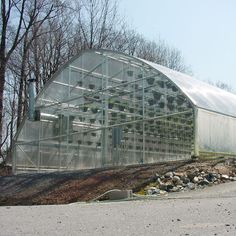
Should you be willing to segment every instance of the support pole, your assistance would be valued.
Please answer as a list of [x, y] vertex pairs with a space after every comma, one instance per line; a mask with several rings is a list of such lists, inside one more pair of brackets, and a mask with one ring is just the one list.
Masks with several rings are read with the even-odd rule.
[[16, 147], [15, 140], [13, 140], [12, 147], [13, 147], [12, 150], [13, 150], [12, 157], [12, 170], [13, 174], [16, 174], [16, 162], [17, 158]]
[[103, 122], [102, 126], [102, 151], [101, 164], [103, 168], [105, 166], [107, 162], [108, 144], [108, 93], [107, 95], [108, 91], [106, 90], [108, 87], [108, 76], [107, 78], [108, 72], [108, 59], [107, 56], [104, 65], [103, 63], [104, 68], [103, 72], [104, 76], [102, 80], [102, 89], [106, 89], [105, 90], [103, 93], [103, 105], [102, 118]]
[[198, 127], [198, 108], [194, 107], [194, 157], [199, 157], [199, 142]]
[[143, 164], [145, 160], [145, 126], [144, 122], [145, 116], [145, 99], [144, 84], [144, 72], [142, 68], [142, 79], [143, 77], [142, 84], [142, 124], [143, 136], [142, 134], [143, 138], [143, 144], [142, 142], [143, 148], [142, 157], [141, 164]]

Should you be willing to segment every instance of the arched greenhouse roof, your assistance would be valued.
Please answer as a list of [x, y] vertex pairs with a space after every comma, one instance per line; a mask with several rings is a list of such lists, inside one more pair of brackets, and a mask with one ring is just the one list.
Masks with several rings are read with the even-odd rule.
[[102, 49], [93, 49], [91, 50], [85, 50], [81, 52], [70, 60], [56, 72], [47, 85], [49, 85], [56, 77], [60, 72], [75, 61], [81, 56], [85, 53], [94, 53], [102, 55], [107, 55], [112, 58], [120, 61], [133, 62], [140, 64], [140, 66], [145, 65], [161, 73], [165, 76], [177, 86], [190, 100], [194, 105], [200, 108], [219, 113], [230, 116], [236, 117], [236, 95], [201, 81], [190, 76], [186, 74], [179, 72], [149, 61], [135, 57], [130, 56], [126, 54], [115, 51]]
[[222, 89], [216, 87], [209, 84], [196, 79], [190, 76], [173, 70], [155, 63], [151, 62], [141, 59], [139, 59], [157, 70], [165, 75], [179, 87], [192, 102], [197, 107], [216, 112], [236, 117], [236, 95], [233, 94]]

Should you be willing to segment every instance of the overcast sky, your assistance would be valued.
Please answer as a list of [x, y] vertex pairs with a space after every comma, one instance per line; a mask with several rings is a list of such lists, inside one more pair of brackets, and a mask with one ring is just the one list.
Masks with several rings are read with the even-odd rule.
[[236, 90], [236, 0], [120, 0], [119, 2], [121, 13], [125, 15], [127, 21], [130, 25], [149, 39], [154, 40], [160, 37], [165, 40], [172, 46], [180, 49], [185, 59], [186, 64], [190, 65], [196, 78], [203, 80], [222, 81], [229, 84]]

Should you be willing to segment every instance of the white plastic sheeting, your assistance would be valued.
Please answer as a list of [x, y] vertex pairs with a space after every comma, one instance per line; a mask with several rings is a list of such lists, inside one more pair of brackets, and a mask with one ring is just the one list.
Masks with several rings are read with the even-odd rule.
[[198, 124], [197, 134], [198, 140], [197, 140], [199, 148], [200, 153], [202, 152], [225, 153], [232, 154], [236, 154], [236, 118], [231, 117], [224, 115], [219, 114], [202, 109], [198, 109], [197, 116], [198, 116], [197, 120]]
[[198, 107], [224, 114], [236, 117], [236, 95], [208, 84], [208, 83], [203, 82], [185, 74], [175, 71], [163, 66], [145, 60], [139, 59], [147, 64], [156, 69], [165, 75], [181, 89], [188, 97], [192, 102], [192, 103]]

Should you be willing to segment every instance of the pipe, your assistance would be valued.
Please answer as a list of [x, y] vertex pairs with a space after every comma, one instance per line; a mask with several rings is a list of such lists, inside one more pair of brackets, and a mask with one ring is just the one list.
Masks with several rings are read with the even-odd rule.
[[28, 111], [28, 119], [32, 121], [36, 120], [35, 119], [35, 79], [29, 79], [28, 82], [29, 82], [28, 93], [29, 97], [28, 104], [29, 104]]

